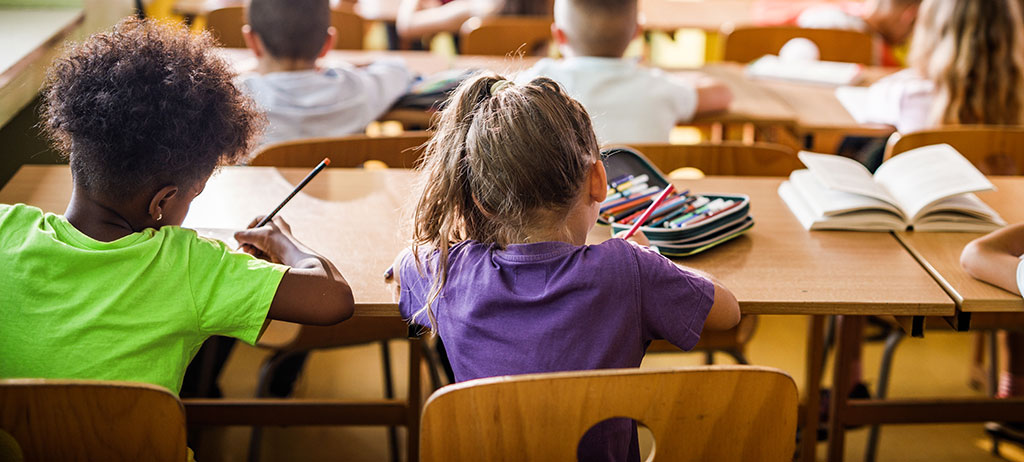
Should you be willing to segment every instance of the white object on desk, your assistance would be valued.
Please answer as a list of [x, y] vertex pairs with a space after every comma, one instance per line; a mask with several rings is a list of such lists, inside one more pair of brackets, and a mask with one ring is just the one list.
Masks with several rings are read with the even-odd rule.
[[754, 78], [793, 81], [836, 86], [857, 84], [862, 78], [862, 66], [858, 64], [823, 61], [785, 60], [773, 55], [767, 55], [749, 64], [746, 69], [747, 75]]

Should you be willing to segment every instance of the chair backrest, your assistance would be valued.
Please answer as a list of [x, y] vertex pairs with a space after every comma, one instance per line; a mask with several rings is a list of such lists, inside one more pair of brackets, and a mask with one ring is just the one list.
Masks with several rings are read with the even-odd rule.
[[0, 379], [0, 430], [9, 433], [17, 443], [26, 461], [43, 460], [94, 460], [127, 461], [143, 460], [180, 462], [186, 460], [186, 432], [184, 411], [181, 403], [175, 395], [163, 388], [147, 384], [82, 380]]
[[[232, 48], [245, 48], [246, 46], [241, 29], [247, 23], [244, 7], [240, 6], [233, 6], [214, 9], [206, 13], [206, 27], [217, 39], [222, 46]], [[364, 20], [354, 12], [353, 8], [348, 4], [343, 3], [332, 9], [331, 23], [336, 29], [337, 37], [335, 45], [335, 49], [362, 49], [365, 35], [365, 27]]]
[[553, 19], [548, 16], [494, 16], [486, 18], [472, 18], [463, 23], [460, 29], [460, 53], [470, 55], [497, 55], [501, 56], [519, 52], [529, 55], [533, 55], [539, 53], [544, 54], [545, 46], [551, 39], [551, 26]]
[[416, 131], [394, 136], [371, 137], [364, 135], [354, 135], [341, 137], [308, 139], [283, 142], [263, 146], [256, 151], [250, 165], [257, 166], [292, 167], [302, 167], [307, 168], [315, 165], [326, 156], [331, 158], [330, 166], [348, 168], [357, 167], [370, 160], [377, 160], [395, 168], [413, 168], [422, 153], [422, 149], [415, 149], [428, 141], [430, 137], [430, 132]]
[[956, 149], [983, 173], [987, 175], [1024, 175], [1024, 126], [980, 126], [957, 126], [910, 133], [902, 135], [892, 135], [899, 139], [890, 145], [885, 156], [886, 160], [891, 157], [915, 148], [931, 145], [945, 143]]
[[645, 155], [658, 169], [667, 174], [678, 168], [690, 167], [698, 169], [709, 175], [770, 176], [788, 176], [792, 171], [804, 168], [793, 150], [784, 146], [768, 143], [743, 144], [738, 142], [726, 142], [722, 143], [706, 143], [690, 145], [656, 144], [630, 144], [629, 146]]
[[823, 29], [809, 29], [786, 26], [777, 26], [755, 27], [737, 27], [725, 36], [724, 60], [745, 63], [755, 60], [767, 54], [777, 54], [786, 43], [795, 38], [807, 38], [816, 44], [820, 53], [820, 60], [856, 63], [868, 65], [873, 64], [873, 40], [870, 34], [855, 31]]
[[444, 387], [430, 396], [424, 409], [420, 435], [421, 461], [520, 460], [576, 460], [578, 442], [587, 430], [599, 422], [614, 417], [631, 417], [649, 428], [655, 439], [655, 460], [666, 461], [787, 461], [792, 459], [795, 444], [798, 398], [795, 382], [783, 372], [772, 368], [748, 366], [707, 366], [667, 370], [620, 369], [497, 377], [469, 381]]

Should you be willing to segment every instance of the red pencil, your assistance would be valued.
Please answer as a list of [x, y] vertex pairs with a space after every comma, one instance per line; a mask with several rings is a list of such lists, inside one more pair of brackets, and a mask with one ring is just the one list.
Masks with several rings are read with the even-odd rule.
[[636, 221], [632, 227], [623, 238], [628, 239], [637, 232], [653, 211], [657, 209], [660, 205], [674, 190], [674, 185], [669, 184], [645, 212]]

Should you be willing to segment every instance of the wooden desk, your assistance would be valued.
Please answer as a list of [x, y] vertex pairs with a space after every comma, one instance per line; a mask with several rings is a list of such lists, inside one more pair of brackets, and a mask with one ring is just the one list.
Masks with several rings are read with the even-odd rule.
[[[957, 316], [951, 320], [958, 330], [966, 330], [971, 324], [979, 324], [988, 328], [1024, 326], [1024, 299], [1019, 295], [974, 279], [963, 270], [959, 262], [960, 255], [966, 243], [984, 234], [967, 233], [896, 232], [896, 237], [949, 295], [956, 304]], [[842, 458], [845, 426], [858, 424], [1011, 421], [1024, 414], [1024, 399], [998, 400], [986, 399], [961, 399], [837, 400], [832, 408], [829, 447], [829, 460], [838, 460]], [[992, 182], [998, 187], [997, 191], [978, 193], [979, 197], [996, 210], [1009, 223], [1024, 222], [1024, 212], [1019, 205], [1020, 198], [1024, 196], [1024, 177], [993, 177]], [[841, 320], [837, 328], [837, 361], [843, 361], [853, 348], [859, 348], [859, 342], [849, 340], [861, 336], [857, 326], [845, 326], [846, 320]], [[838, 370], [832, 383], [847, 383], [847, 375]], [[841, 389], [832, 396], [846, 397]]]
[[[698, 192], [726, 192], [750, 194], [756, 224], [744, 237], [679, 262], [712, 273], [735, 291], [745, 314], [831, 314], [948, 316], [954, 313], [954, 304], [907, 252], [889, 234], [856, 232], [806, 232], [775, 193], [781, 178], [714, 177], [675, 183]], [[396, 315], [395, 306], [380, 277], [404, 244], [407, 233], [400, 232], [403, 211], [408, 212], [415, 198], [410, 194], [414, 175], [410, 170], [326, 169], [280, 212], [292, 225], [296, 237], [331, 258], [353, 286], [359, 315]], [[260, 167], [227, 167], [213, 177], [192, 206], [184, 225], [203, 228], [242, 228], [256, 215], [265, 213], [308, 173], [306, 169], [280, 169]], [[25, 202], [52, 212], [64, 212], [72, 183], [68, 167], [25, 165], [0, 192], [0, 203]], [[592, 239], [607, 239], [607, 227], [594, 227]]]
[[[865, 315], [880, 314], [918, 316], [952, 316], [955, 304], [890, 234], [850, 232], [806, 232], [775, 192], [782, 178], [748, 178], [712, 177], [701, 180], [675, 182], [696, 192], [746, 193], [752, 197], [752, 212], [757, 223], [745, 236], [680, 262], [711, 273], [734, 291], [745, 314], [814, 314], [809, 327], [806, 396], [803, 419], [813, 425], [818, 421], [820, 367], [823, 363], [823, 314]], [[329, 257], [349, 281], [355, 295], [357, 316], [397, 316], [396, 305], [382, 281], [382, 273], [405, 243], [400, 225], [414, 198], [410, 193], [413, 173], [407, 170], [371, 171], [327, 168], [281, 212], [300, 240]], [[306, 169], [281, 169], [254, 167], [232, 167], [214, 176], [191, 208], [185, 224], [205, 228], [240, 228], [275, 204], [307, 173]], [[53, 212], [63, 212], [70, 194], [71, 180], [67, 166], [24, 166], [0, 192], [0, 203], [25, 202]], [[593, 242], [608, 238], [609, 228], [595, 228], [589, 237]], [[814, 455], [814, 438], [806, 438], [803, 453]], [[850, 357], [837, 358], [837, 370], [845, 371]]]
[[[724, 82], [734, 92], [734, 99], [728, 115], [736, 121], [747, 121], [759, 127], [775, 125], [788, 129], [794, 139], [777, 141], [798, 149], [808, 148], [820, 152], [834, 152], [840, 140], [847, 135], [857, 135], [874, 137], [886, 137], [894, 131], [894, 127], [883, 125], [860, 124], [852, 117], [835, 96], [835, 87], [831, 86], [763, 79], [751, 79], [745, 75], [745, 65], [737, 63], [716, 63], [703, 67], [702, 71]], [[861, 85], [868, 85], [897, 70], [892, 68], [868, 67]]]
[[639, 10], [641, 14], [641, 27], [646, 30], [652, 30], [670, 32], [680, 29], [699, 29], [709, 32], [716, 33], [720, 31], [727, 25], [741, 25], [754, 23], [753, 0], [640, 0]]
[[37, 96], [50, 62], [60, 53], [63, 42], [74, 34], [84, 22], [84, 14], [82, 8], [24, 8], [2, 7], [0, 11], [0, 126], [4, 125]]
[[[1014, 294], [992, 285], [977, 280], [968, 275], [960, 266], [959, 257], [965, 245], [972, 240], [983, 235], [976, 233], [930, 233], [898, 232], [897, 237], [949, 294], [956, 304], [959, 311], [967, 313], [980, 313], [1007, 312], [1024, 314], [1024, 299], [1018, 294]], [[1009, 223], [1017, 223], [1024, 222], [1024, 210], [1020, 206], [1020, 200], [1024, 195], [1024, 177], [992, 177], [991, 180], [999, 190], [979, 193], [978, 196], [997, 211]]]

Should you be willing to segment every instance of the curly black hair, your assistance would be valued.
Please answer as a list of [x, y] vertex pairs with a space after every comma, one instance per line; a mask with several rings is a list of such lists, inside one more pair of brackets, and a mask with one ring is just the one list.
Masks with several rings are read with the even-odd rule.
[[41, 124], [57, 149], [68, 158], [76, 185], [94, 194], [109, 198], [132, 197], [146, 188], [169, 184], [190, 187], [208, 177], [218, 165], [238, 163], [249, 153], [265, 124], [265, 119], [252, 100], [234, 87], [231, 67], [213, 51], [214, 41], [208, 34], [192, 35], [183, 27], [130, 18], [120, 22], [110, 31], [94, 35], [84, 42], [72, 46], [49, 68], [42, 95]]

